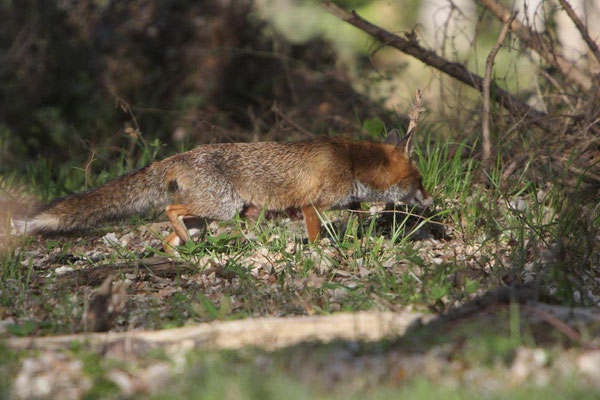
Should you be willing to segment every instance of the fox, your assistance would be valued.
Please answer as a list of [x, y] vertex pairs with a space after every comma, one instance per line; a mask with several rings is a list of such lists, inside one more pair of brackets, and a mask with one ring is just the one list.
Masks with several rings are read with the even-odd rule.
[[228, 220], [247, 210], [263, 209], [276, 211], [301, 210], [308, 239], [312, 243], [319, 239], [321, 227], [320, 213], [326, 210], [343, 208], [361, 202], [401, 202], [425, 208], [431, 206], [433, 199], [423, 186], [422, 177], [411, 155], [413, 132], [408, 132], [403, 139], [397, 130], [392, 130], [383, 141], [355, 141], [333, 137], [317, 137], [305, 140], [288, 142], [221, 143], [201, 145], [189, 151], [177, 154], [123, 175], [93, 189], [54, 200], [29, 218], [13, 221], [14, 230], [23, 234], [50, 234], [90, 228], [105, 220], [121, 218], [163, 207], [174, 231], [162, 243], [165, 250], [191, 240], [186, 222], [197, 217], [206, 222]]

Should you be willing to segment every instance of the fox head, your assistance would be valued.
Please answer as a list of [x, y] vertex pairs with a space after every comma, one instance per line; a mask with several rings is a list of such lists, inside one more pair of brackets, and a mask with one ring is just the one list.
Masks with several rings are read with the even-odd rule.
[[422, 177], [415, 163], [411, 158], [412, 131], [401, 140], [397, 130], [392, 130], [382, 144], [375, 144], [371, 151], [366, 151], [362, 154], [357, 155], [363, 168], [357, 168], [352, 197], [356, 201], [379, 202], [401, 202], [425, 208], [433, 204], [433, 198], [424, 188], [422, 184]]
[[422, 184], [422, 177], [415, 162], [411, 157], [412, 151], [412, 141], [415, 129], [411, 129], [402, 140], [397, 129], [393, 129], [388, 134], [383, 143], [394, 146], [390, 158], [394, 166], [392, 174], [396, 181], [388, 188], [384, 192], [394, 201], [398, 201], [425, 208], [431, 206], [433, 202], [433, 198], [425, 189]]

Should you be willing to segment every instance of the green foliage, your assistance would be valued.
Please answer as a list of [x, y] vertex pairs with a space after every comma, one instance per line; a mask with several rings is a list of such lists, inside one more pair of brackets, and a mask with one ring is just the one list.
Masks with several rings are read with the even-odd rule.
[[367, 119], [363, 122], [363, 129], [367, 132], [370, 139], [374, 141], [380, 141], [384, 131], [384, 122], [380, 118], [375, 117]]

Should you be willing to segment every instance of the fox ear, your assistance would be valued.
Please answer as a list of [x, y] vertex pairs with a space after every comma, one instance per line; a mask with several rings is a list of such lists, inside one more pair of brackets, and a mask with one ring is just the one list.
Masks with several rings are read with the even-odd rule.
[[400, 145], [402, 141], [400, 137], [399, 131], [396, 129], [394, 129], [390, 131], [389, 130], [388, 134], [384, 140], [383, 144], [390, 144], [395, 146], [399, 146]]
[[385, 144], [390, 144], [395, 145], [397, 149], [402, 147], [406, 155], [410, 156], [412, 149], [412, 142], [413, 134], [415, 129], [411, 129], [401, 140], [399, 132], [397, 129], [392, 129], [388, 134], [384, 141]]

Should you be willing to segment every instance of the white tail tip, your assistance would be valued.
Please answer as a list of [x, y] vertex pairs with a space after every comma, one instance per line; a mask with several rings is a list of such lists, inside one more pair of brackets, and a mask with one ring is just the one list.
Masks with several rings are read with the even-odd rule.
[[34, 234], [39, 228], [37, 223], [35, 220], [31, 220], [11, 219], [11, 228], [12, 234], [19, 235]]

